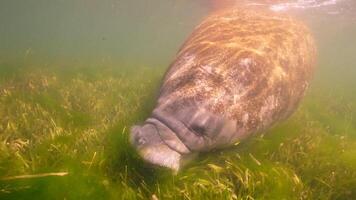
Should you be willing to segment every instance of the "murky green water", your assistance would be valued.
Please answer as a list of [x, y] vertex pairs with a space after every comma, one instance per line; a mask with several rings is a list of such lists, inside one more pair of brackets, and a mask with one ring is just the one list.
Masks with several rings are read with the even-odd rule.
[[[92, 0], [30, 1], [6, 0], [0, 2], [0, 199], [230, 199], [356, 199], [356, 60], [356, 4], [350, 0], [330, 1], [303, 1], [266, 4], [273, 1], [260, 1], [266, 8], [277, 8], [301, 18], [313, 31], [318, 47], [318, 66], [310, 89], [300, 108], [291, 118], [268, 131], [263, 137], [254, 137], [231, 149], [202, 155], [177, 175], [172, 175], [168, 170], [154, 168], [140, 160], [128, 143], [127, 136], [131, 125], [146, 118], [151, 112], [162, 75], [181, 45], [197, 23], [212, 9], [211, 2], [202, 0], [196, 1], [187, 0], [171, 1], [116, 0], [100, 1]], [[258, 1], [244, 1], [251, 4]]]

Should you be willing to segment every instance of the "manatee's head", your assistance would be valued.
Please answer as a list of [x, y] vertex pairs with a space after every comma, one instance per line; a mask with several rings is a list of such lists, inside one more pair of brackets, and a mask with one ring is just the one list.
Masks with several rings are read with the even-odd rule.
[[148, 162], [157, 165], [170, 168], [176, 172], [180, 169], [181, 165], [186, 161], [186, 155], [182, 155], [182, 152], [177, 152], [177, 147], [179, 150], [179, 142], [174, 141], [171, 136], [168, 140], [164, 138], [164, 136], [172, 135], [171, 131], [167, 128], [159, 124], [150, 123], [146, 123], [141, 126], [134, 126], [131, 128], [130, 139], [131, 144], [135, 147], [142, 158]]

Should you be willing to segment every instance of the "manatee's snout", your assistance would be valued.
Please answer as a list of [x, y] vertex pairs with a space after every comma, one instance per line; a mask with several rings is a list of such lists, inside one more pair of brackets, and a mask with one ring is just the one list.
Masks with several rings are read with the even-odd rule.
[[155, 125], [150, 123], [147, 123], [142, 126], [134, 126], [131, 128], [130, 139], [131, 144], [135, 147], [142, 158], [150, 163], [165, 167], [171, 168], [175, 171], [179, 171], [181, 159], [181, 154], [174, 150], [169, 147], [161, 138], [159, 133], [159, 129]]
[[142, 138], [140, 141], [140, 128], [141, 130], [140, 126], [135, 125], [135, 126], [132, 127], [130, 133], [130, 142], [133, 146], [137, 146], [144, 143], [145, 142]]

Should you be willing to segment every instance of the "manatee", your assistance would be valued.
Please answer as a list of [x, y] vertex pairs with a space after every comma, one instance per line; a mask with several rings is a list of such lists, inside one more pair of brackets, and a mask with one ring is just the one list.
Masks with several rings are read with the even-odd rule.
[[145, 160], [153, 164], [170, 168], [176, 171], [200, 152], [206, 152], [231, 146], [244, 139], [268, 129], [276, 123], [289, 117], [297, 108], [307, 89], [314, 70], [316, 55], [316, 47], [311, 33], [303, 23], [293, 17], [267, 11], [245, 10], [234, 8], [210, 14], [197, 26], [178, 52], [174, 61], [168, 69], [163, 79], [155, 108], [150, 116], [142, 125], [132, 127], [130, 138], [131, 143]]

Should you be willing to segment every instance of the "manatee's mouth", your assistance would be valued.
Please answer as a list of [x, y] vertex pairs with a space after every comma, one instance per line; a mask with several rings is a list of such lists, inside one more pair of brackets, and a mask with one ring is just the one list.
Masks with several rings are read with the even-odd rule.
[[171, 129], [170, 129], [164, 124], [158, 120], [154, 118], [150, 118], [141, 126], [136, 126], [131, 129], [131, 142], [136, 148], [141, 157], [146, 161], [153, 164], [169, 168], [177, 172], [179, 170], [185, 159], [190, 152]]
[[177, 172], [180, 168], [181, 164], [182, 155], [168, 147], [166, 144], [162, 143], [163, 144], [153, 145], [149, 146], [138, 149], [138, 151], [141, 157], [146, 161], [153, 164], [169, 168]]

